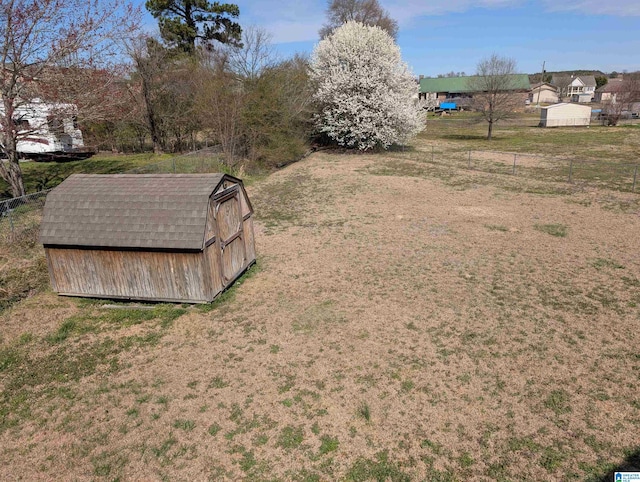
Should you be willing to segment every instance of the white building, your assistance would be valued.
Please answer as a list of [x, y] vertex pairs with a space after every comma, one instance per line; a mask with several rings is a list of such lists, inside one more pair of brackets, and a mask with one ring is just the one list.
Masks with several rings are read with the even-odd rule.
[[591, 102], [594, 96], [597, 84], [594, 75], [587, 75], [585, 76], [580, 76], [574, 77], [568, 87], [567, 94], [573, 102], [586, 103]]
[[591, 107], [572, 103], [561, 103], [541, 108], [540, 127], [589, 126], [591, 117]]
[[557, 89], [554, 85], [544, 82], [546, 83], [542, 83], [534, 84], [531, 91], [529, 95], [529, 99], [531, 104], [550, 104], [557, 103], [559, 100]]
[[[77, 108], [74, 104], [52, 103], [44, 102], [36, 98], [30, 102], [19, 105], [14, 112], [14, 121], [19, 127], [19, 136], [17, 146], [17, 150], [21, 156], [37, 158], [56, 154], [81, 152], [85, 153], [82, 133], [76, 123]], [[4, 114], [4, 108], [0, 104], [0, 116]], [[80, 157], [88, 157], [86, 154]]]

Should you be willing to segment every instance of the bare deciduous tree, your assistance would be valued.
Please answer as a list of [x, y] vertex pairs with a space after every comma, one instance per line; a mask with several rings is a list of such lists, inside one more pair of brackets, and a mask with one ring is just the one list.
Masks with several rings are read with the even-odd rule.
[[258, 163], [268, 166], [295, 158], [304, 150], [310, 125], [311, 113], [310, 105], [311, 95], [308, 79], [308, 65], [305, 59], [298, 57], [282, 61], [278, 60], [272, 48], [269, 35], [263, 30], [250, 27], [243, 31], [242, 47], [227, 47], [204, 53], [197, 79], [196, 114], [202, 125], [220, 144], [227, 164], [234, 165], [243, 157], [253, 164]]
[[[37, 93], [43, 91], [42, 86], [56, 69], [71, 69], [67, 73], [79, 72], [83, 69], [95, 69], [100, 67], [107, 72], [123, 37], [129, 36], [137, 27], [139, 12], [123, 0], [86, 1], [88, 0], [4, 0], [0, 4], [0, 94], [2, 98], [2, 111], [0, 115], [0, 142], [7, 160], [0, 163], [0, 176], [9, 183], [13, 194], [18, 197], [25, 194], [17, 147], [19, 139], [25, 135], [15, 117], [21, 106], [28, 104]], [[54, 101], [59, 99], [44, 99]]]
[[627, 75], [622, 82], [616, 83], [616, 87], [610, 99], [604, 104], [603, 109], [604, 114], [603, 119], [606, 124], [610, 126], [616, 126], [626, 112], [630, 114], [634, 103], [640, 102], [640, 75]]
[[396, 39], [398, 31], [398, 26], [397, 21], [390, 17], [389, 13], [379, 4], [378, 0], [329, 0], [327, 11], [328, 22], [321, 29], [319, 33], [322, 40], [333, 32], [337, 28], [349, 21], [354, 21], [371, 26], [377, 26], [383, 29], [392, 37]]
[[154, 153], [158, 154], [163, 152], [163, 143], [162, 120], [159, 105], [159, 99], [164, 89], [164, 84], [160, 78], [163, 71], [166, 66], [169, 56], [168, 51], [163, 48], [158, 41], [152, 38], [140, 37], [129, 46], [129, 53], [135, 69], [134, 78], [137, 82], [139, 91], [141, 95], [141, 103], [144, 107], [145, 119], [151, 137]]
[[186, 140], [192, 137], [198, 127], [194, 117], [196, 83], [194, 75], [198, 68], [198, 64], [194, 57], [173, 49], [167, 49], [156, 39], [148, 37], [140, 37], [130, 44], [129, 53], [135, 68], [132, 78], [139, 93], [138, 99], [145, 113], [147, 127], [151, 137], [155, 154], [167, 150], [180, 151]]
[[560, 101], [567, 97], [568, 93], [569, 87], [573, 79], [570, 75], [554, 75], [552, 78], [552, 84], [557, 88], [558, 96]]
[[273, 66], [277, 63], [277, 56], [271, 43], [271, 36], [266, 30], [253, 26], [249, 26], [242, 32], [242, 47], [227, 46], [225, 54], [228, 68], [240, 78], [251, 80], [258, 78], [265, 70]]
[[494, 55], [479, 62], [475, 76], [468, 78], [468, 89], [473, 92], [472, 107], [482, 114], [482, 118], [488, 123], [487, 139], [491, 140], [494, 123], [510, 117], [518, 102], [518, 97], [513, 93], [517, 86], [515, 77], [516, 71], [516, 63], [514, 59]]
[[196, 105], [203, 107], [197, 110], [196, 114], [202, 128], [209, 132], [211, 136], [219, 142], [225, 157], [225, 162], [231, 166], [235, 165], [238, 157], [242, 150], [244, 131], [241, 120], [245, 99], [242, 84], [233, 73], [229, 72], [226, 66], [226, 57], [217, 56], [216, 62], [200, 69], [196, 78], [197, 86]]

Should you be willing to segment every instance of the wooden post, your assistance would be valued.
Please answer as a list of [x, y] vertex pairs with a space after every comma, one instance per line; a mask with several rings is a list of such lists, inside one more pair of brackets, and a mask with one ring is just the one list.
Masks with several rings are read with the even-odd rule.
[[635, 166], [633, 180], [632, 191], [635, 191], [637, 177], [638, 169], [638, 165], [636, 164]]
[[516, 171], [516, 164], [517, 154], [514, 154], [513, 169], [512, 174], [515, 175]]
[[570, 164], [569, 177], [568, 182], [571, 183], [572, 183], [572, 171], [573, 161], [574, 160], [570, 159]]

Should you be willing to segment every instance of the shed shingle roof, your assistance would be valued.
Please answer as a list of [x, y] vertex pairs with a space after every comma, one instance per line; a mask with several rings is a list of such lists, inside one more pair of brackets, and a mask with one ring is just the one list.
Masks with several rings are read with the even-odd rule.
[[77, 174], [71, 176], [47, 195], [41, 227], [41, 242], [46, 245], [59, 245], [115, 248], [168, 249], [199, 250], [203, 247], [209, 197], [225, 176], [224, 174], [151, 174], [93, 175]]

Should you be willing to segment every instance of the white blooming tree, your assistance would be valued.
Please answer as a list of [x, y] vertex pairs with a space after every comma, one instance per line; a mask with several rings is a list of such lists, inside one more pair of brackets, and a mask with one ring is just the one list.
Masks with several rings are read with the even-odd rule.
[[406, 64], [402, 61], [400, 51], [391, 36], [379, 27], [367, 26], [357, 22], [347, 22], [318, 44], [312, 55], [310, 73], [315, 89], [314, 97], [318, 105], [316, 120], [317, 128], [341, 146], [366, 150], [378, 147], [387, 148], [392, 144], [404, 143], [423, 129], [425, 118], [422, 110], [415, 100], [418, 85]]

